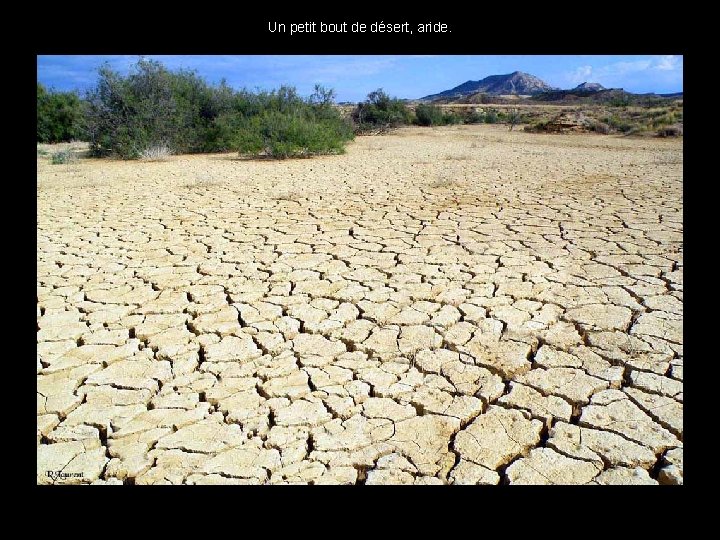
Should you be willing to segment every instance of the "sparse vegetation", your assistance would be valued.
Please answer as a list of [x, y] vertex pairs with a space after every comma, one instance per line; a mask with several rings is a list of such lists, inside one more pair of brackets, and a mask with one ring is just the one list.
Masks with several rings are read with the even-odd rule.
[[439, 179], [435, 181], [430, 184], [429, 185], [430, 188], [437, 189], [448, 188], [454, 185], [453, 181], [447, 178], [442, 178], [444, 179]]
[[416, 125], [427, 126], [452, 125], [457, 124], [464, 123], [462, 117], [452, 112], [446, 112], [436, 105], [424, 104], [419, 104], [415, 110], [415, 121]]
[[521, 119], [521, 115], [517, 109], [515, 109], [508, 112], [506, 118], [507, 122], [509, 126], [509, 131], [512, 131], [516, 124], [520, 123]]
[[595, 121], [597, 122], [593, 122], [588, 126], [590, 130], [600, 134], [609, 134], [611, 131], [611, 127], [606, 123], [599, 121]]
[[608, 104], [612, 107], [627, 107], [631, 102], [630, 97], [626, 93], [622, 93], [615, 96], [611, 98]]
[[683, 131], [682, 127], [678, 126], [670, 126], [661, 128], [657, 132], [658, 137], [675, 137], [683, 135]]
[[548, 132], [583, 131], [604, 134], [647, 135], [660, 135], [664, 128], [669, 128], [668, 133], [682, 134], [683, 115], [681, 102], [670, 102], [666, 100], [662, 106], [654, 103], [652, 107], [634, 105], [625, 107], [609, 107], [601, 105], [587, 105], [577, 108], [555, 111], [551, 117], [543, 116], [537, 117], [524, 130], [532, 132]]
[[547, 131], [549, 120], [539, 120], [525, 126], [524, 131], [529, 132], [537, 133]]
[[613, 114], [605, 117], [603, 121], [612, 129], [623, 133], [627, 133], [633, 129], [633, 124], [627, 120], [622, 118], [617, 115]]
[[51, 162], [53, 165], [62, 164], [68, 164], [73, 163], [77, 161], [77, 156], [69, 149], [64, 149], [56, 152], [52, 154], [51, 158]]
[[[306, 98], [299, 96], [294, 88], [284, 86], [276, 90], [255, 92], [234, 90], [223, 81], [213, 86], [193, 72], [185, 70], [170, 71], [157, 61], [140, 59], [127, 76], [113, 71], [107, 64], [100, 69], [97, 85], [83, 98], [73, 92], [55, 92], [37, 84], [37, 141], [51, 143], [81, 139], [88, 142], [91, 156], [114, 156], [126, 159], [164, 160], [171, 154], [236, 151], [245, 156], [283, 158], [342, 153], [346, 144], [356, 134], [379, 134], [404, 125], [439, 126], [456, 124], [505, 123], [511, 132], [518, 124], [525, 123], [527, 132], [561, 132], [568, 129], [608, 134], [682, 136], [682, 100], [671, 96], [640, 96], [613, 89], [596, 92], [556, 91], [533, 96], [527, 103], [552, 101], [553, 96], [566, 103], [571, 96], [578, 107], [563, 108], [547, 106], [517, 108], [508, 101], [486, 100], [497, 104], [476, 109], [478, 101], [462, 102], [460, 108], [420, 102], [413, 112], [403, 100], [390, 96], [381, 88], [369, 93], [366, 100], [345, 111], [346, 118], [335, 104], [333, 91], [317, 86], [314, 94]], [[558, 116], [568, 111], [577, 118], [568, 122]]]

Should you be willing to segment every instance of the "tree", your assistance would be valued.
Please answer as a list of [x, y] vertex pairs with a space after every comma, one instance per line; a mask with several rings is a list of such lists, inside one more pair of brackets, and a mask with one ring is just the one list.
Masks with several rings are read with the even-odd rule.
[[228, 87], [222, 85], [216, 92], [194, 72], [182, 70], [174, 73], [169, 71], [159, 62], [141, 58], [126, 78], [114, 71], [106, 64], [100, 68], [97, 86], [87, 95], [88, 107], [87, 120], [91, 151], [96, 155], [114, 154], [124, 158], [135, 158], [152, 146], [168, 146], [172, 152], [192, 152], [205, 150], [211, 124], [229, 105]]
[[514, 109], [508, 112], [507, 120], [509, 125], [509, 131], [512, 131], [516, 124], [520, 123], [521, 119], [521, 115], [517, 109]]

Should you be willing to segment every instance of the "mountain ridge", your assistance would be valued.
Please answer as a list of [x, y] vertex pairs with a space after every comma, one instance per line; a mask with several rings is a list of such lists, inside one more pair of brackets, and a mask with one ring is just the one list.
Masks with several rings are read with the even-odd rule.
[[451, 89], [419, 98], [423, 100], [430, 100], [446, 98], [456, 98], [480, 92], [496, 95], [532, 95], [550, 90], [557, 90], [537, 77], [527, 73], [516, 71], [510, 74], [496, 75], [491, 75], [477, 81], [469, 80]]
[[477, 81], [469, 80], [453, 88], [435, 94], [431, 94], [415, 100], [417, 101], [447, 103], [502, 103], [519, 99], [528, 98], [532, 101], [559, 101], [586, 100], [602, 102], [612, 100], [622, 100], [657, 97], [664, 98], [682, 98], [683, 92], [660, 94], [652, 92], [643, 94], [636, 94], [628, 92], [621, 88], [607, 88], [596, 82], [583, 82], [570, 89], [563, 89], [552, 87], [536, 76], [518, 71], [509, 74], [499, 75], [491, 75]]

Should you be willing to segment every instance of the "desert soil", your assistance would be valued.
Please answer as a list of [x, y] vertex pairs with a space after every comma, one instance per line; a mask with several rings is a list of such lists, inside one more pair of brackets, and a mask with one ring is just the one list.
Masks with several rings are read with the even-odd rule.
[[37, 482], [120, 484], [298, 483], [435, 484], [652, 484], [683, 483], [683, 268], [682, 141], [590, 135], [533, 135], [492, 125], [432, 129], [408, 128], [384, 137], [357, 138], [345, 155], [276, 162], [240, 160], [233, 155], [179, 156], [155, 163], [84, 160], [68, 165], [51, 165], [48, 157], [38, 157], [37, 200]]

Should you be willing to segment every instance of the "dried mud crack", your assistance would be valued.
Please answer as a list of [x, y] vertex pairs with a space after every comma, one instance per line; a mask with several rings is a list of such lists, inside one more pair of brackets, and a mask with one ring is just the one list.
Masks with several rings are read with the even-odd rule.
[[[683, 482], [683, 261], [682, 142], [602, 136], [512, 134], [495, 125], [427, 129], [407, 128], [382, 138], [383, 153], [372, 151], [377, 140], [358, 138], [345, 155], [278, 162], [237, 160], [227, 155], [179, 156], [157, 163], [82, 160], [70, 170], [38, 160], [37, 207], [37, 483], [45, 484], [677, 484]], [[187, 189], [192, 180], [205, 174], [220, 180], [203, 189]], [[468, 159], [447, 161], [448, 152]]]

